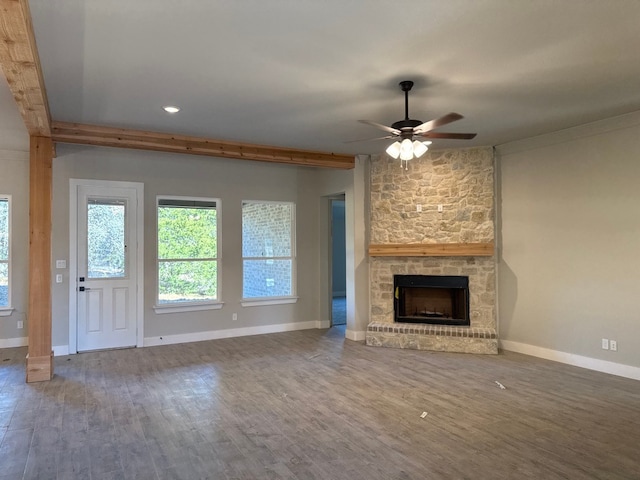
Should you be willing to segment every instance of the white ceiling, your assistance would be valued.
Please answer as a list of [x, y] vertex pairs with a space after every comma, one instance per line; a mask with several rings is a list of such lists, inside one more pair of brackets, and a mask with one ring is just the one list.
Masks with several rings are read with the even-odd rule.
[[[410, 117], [426, 121], [452, 111], [462, 113], [466, 118], [438, 130], [479, 133], [474, 141], [436, 140], [433, 147], [442, 148], [499, 144], [557, 130], [640, 109], [640, 1], [636, 0], [298, 0], [29, 0], [52, 116], [56, 120], [179, 133], [229, 140], [342, 153], [380, 153], [389, 141], [349, 143], [345, 141], [381, 136], [385, 133], [357, 122], [361, 118], [388, 125], [404, 117], [403, 95], [397, 84], [402, 79], [417, 82], [410, 96]], [[173, 117], [163, 112], [161, 105], [176, 104], [184, 109]], [[5, 83], [0, 87], [0, 106], [6, 104]]]

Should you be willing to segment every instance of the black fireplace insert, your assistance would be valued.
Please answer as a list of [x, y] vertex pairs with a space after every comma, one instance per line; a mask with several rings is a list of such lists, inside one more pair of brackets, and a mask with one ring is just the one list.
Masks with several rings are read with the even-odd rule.
[[412, 275], [411, 275], [394, 275], [394, 322], [406, 323], [470, 326], [469, 303], [469, 281], [467, 276]]

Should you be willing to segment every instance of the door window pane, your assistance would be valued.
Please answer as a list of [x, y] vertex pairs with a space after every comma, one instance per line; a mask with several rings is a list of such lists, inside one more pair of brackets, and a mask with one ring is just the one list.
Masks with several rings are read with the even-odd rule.
[[126, 276], [126, 260], [125, 227], [126, 211], [124, 201], [119, 201], [95, 199], [90, 199], [87, 206], [87, 257], [87, 277], [92, 278], [121, 278]]

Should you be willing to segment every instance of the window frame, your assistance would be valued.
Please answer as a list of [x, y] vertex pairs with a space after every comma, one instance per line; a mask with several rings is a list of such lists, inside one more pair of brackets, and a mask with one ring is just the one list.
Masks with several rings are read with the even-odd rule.
[[12, 196], [9, 194], [0, 194], [0, 200], [7, 202], [8, 208], [7, 223], [8, 243], [7, 260], [0, 259], [0, 263], [7, 263], [7, 275], [8, 279], [7, 284], [7, 306], [0, 306], [0, 316], [10, 316], [14, 309], [12, 305], [12, 263], [11, 259], [12, 253], [12, 239], [13, 235], [12, 228]]
[[[246, 307], [296, 303], [298, 299], [297, 292], [297, 255], [296, 232], [296, 206], [295, 202], [289, 201], [249, 200], [241, 200], [241, 228], [242, 282], [242, 294], [241, 305]], [[291, 245], [290, 257], [263, 256], [259, 257], [244, 257], [244, 214], [243, 210], [244, 204], [250, 204], [275, 205], [291, 205], [291, 235], [290, 239]], [[245, 297], [244, 280], [244, 264], [245, 260], [291, 260], [291, 295], [281, 296], [251, 297]]]
[[[155, 270], [156, 276], [155, 287], [154, 310], [156, 314], [162, 314], [221, 309], [224, 303], [221, 299], [221, 219], [221, 199], [212, 197], [177, 196], [173, 195], [157, 195], [155, 205], [155, 231], [156, 235], [155, 248]], [[192, 301], [184, 301], [168, 303], [160, 303], [159, 293], [160, 267], [160, 263], [168, 259], [159, 259], [159, 217], [158, 213], [161, 200], [168, 200], [188, 202], [201, 202], [214, 203], [216, 212], [216, 257], [208, 260], [215, 260], [217, 264], [216, 273], [216, 300]], [[191, 259], [170, 259], [176, 261], [187, 261]]]

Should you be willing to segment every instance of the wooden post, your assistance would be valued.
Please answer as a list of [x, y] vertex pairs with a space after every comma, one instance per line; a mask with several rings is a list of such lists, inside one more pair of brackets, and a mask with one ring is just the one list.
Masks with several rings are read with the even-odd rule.
[[26, 361], [26, 382], [49, 381], [53, 376], [52, 327], [51, 316], [51, 247], [52, 163], [53, 145], [51, 137], [30, 136], [30, 164], [29, 225], [30, 231], [29, 246], [28, 341], [28, 353]]

